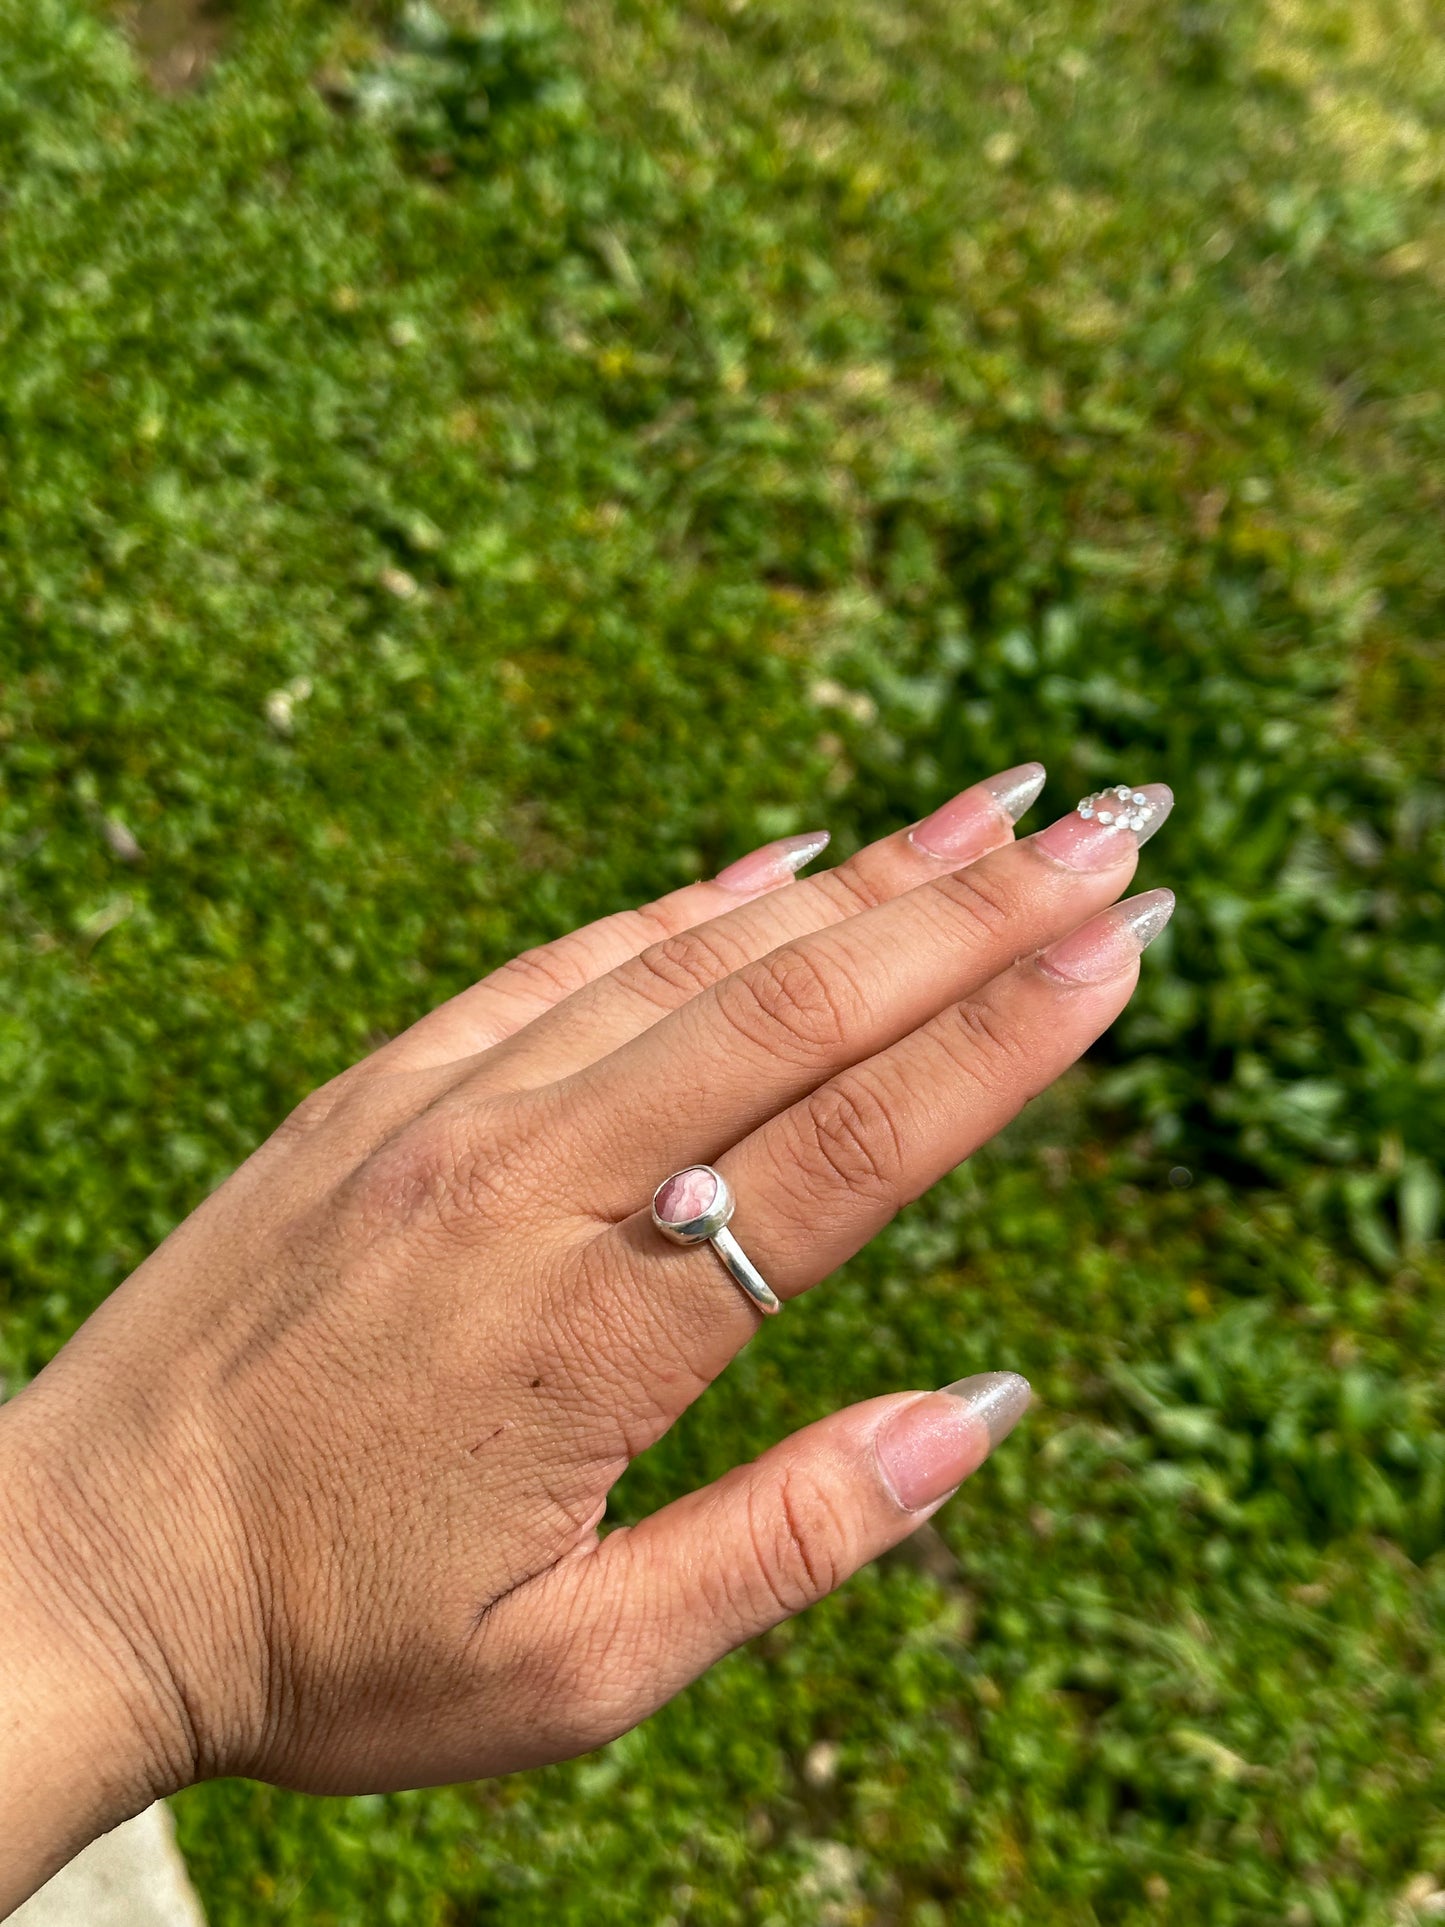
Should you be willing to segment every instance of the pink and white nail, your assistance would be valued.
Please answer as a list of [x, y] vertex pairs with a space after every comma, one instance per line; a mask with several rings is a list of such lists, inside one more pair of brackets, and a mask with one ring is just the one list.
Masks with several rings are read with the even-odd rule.
[[955, 796], [910, 830], [909, 840], [922, 854], [956, 864], [975, 858], [995, 847], [1039, 795], [1046, 780], [1045, 768], [1035, 761], [995, 774]]
[[750, 853], [730, 864], [719, 873], [715, 880], [722, 887], [742, 896], [759, 894], [788, 881], [827, 848], [831, 834], [824, 829], [783, 838]]
[[1140, 786], [1118, 785], [1083, 798], [1074, 810], [1028, 840], [1038, 851], [1068, 868], [1084, 871], [1102, 870], [1124, 862], [1163, 825], [1173, 806], [1173, 794], [1166, 784], [1153, 783]]
[[1040, 953], [1035, 961], [1046, 974], [1065, 983], [1089, 985], [1107, 981], [1128, 968], [1165, 928], [1175, 909], [1175, 897], [1169, 889], [1159, 888], [1112, 906]]

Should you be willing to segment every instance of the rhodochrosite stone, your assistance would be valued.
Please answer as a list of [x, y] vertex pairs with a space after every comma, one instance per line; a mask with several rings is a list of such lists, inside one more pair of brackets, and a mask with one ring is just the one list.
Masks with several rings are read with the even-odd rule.
[[713, 1207], [717, 1196], [718, 1180], [716, 1173], [704, 1165], [686, 1169], [672, 1176], [659, 1189], [653, 1206], [659, 1220], [671, 1226], [680, 1226], [701, 1218]]

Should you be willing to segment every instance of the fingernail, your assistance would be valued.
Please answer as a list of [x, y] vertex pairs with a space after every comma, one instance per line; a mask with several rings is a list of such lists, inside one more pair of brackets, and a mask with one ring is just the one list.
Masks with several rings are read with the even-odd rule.
[[1010, 825], [1018, 820], [1037, 797], [1047, 777], [1043, 765], [1032, 762], [1003, 771], [973, 786], [951, 800], [910, 830], [910, 841], [927, 855], [953, 860], [966, 859], [995, 846], [999, 842], [1000, 814]]
[[1032, 846], [1068, 868], [1092, 872], [1119, 864], [1157, 832], [1169, 815], [1175, 798], [1166, 784], [1154, 783], [1135, 788], [1123, 784], [1082, 799], [1076, 809], [1027, 840]]
[[785, 882], [820, 854], [830, 843], [830, 833], [824, 829], [783, 838], [748, 854], [724, 868], [714, 880], [721, 886], [740, 895], [757, 894]]
[[1046, 972], [1072, 983], [1090, 984], [1105, 981], [1121, 972], [1161, 933], [1173, 914], [1176, 899], [1172, 891], [1162, 887], [1117, 904], [1041, 952], [1036, 961]]
[[1015, 1426], [1033, 1399], [1028, 1381], [1012, 1372], [988, 1372], [966, 1378], [906, 1405], [885, 1424], [876, 1440], [877, 1461], [892, 1495], [905, 1510], [916, 1511], [946, 1496], [974, 1471]]

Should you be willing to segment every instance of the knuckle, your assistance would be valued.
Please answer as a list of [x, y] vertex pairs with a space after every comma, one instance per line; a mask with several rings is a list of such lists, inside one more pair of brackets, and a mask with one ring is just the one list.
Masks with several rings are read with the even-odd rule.
[[796, 1160], [822, 1191], [844, 1188], [851, 1196], [897, 1211], [903, 1201], [904, 1155], [896, 1098], [879, 1082], [861, 1070], [819, 1088], [805, 1099], [798, 1114], [803, 1138]]
[[665, 941], [678, 933], [680, 918], [669, 916], [661, 904], [653, 903], [620, 914], [619, 926], [635, 944], [649, 945]]
[[647, 948], [620, 970], [619, 976], [624, 985], [657, 1006], [670, 1010], [727, 977], [739, 959], [720, 933], [699, 928], [670, 934]]
[[825, 961], [806, 945], [788, 945], [733, 976], [720, 987], [719, 1006], [725, 1020], [747, 1041], [775, 1053], [799, 1054], [808, 1062], [839, 1049], [863, 1016], [863, 1001], [853, 983], [835, 960]]
[[517, 954], [500, 967], [491, 980], [493, 986], [507, 993], [553, 1003], [571, 995], [591, 980], [591, 972], [584, 947], [580, 941], [564, 940], [555, 943], [535, 946]]
[[355, 1079], [355, 1071], [347, 1070], [309, 1093], [282, 1122], [273, 1135], [272, 1142], [294, 1145], [313, 1136], [322, 1129], [349, 1096]]
[[888, 893], [874, 881], [861, 859], [856, 857], [831, 870], [823, 872], [809, 880], [819, 898], [845, 917], [866, 910], [876, 908], [885, 901]]
[[513, 1220], [539, 1182], [531, 1132], [523, 1128], [509, 1106], [505, 1121], [488, 1106], [437, 1105], [397, 1133], [366, 1161], [353, 1182], [364, 1215], [373, 1222], [413, 1226], [429, 1222], [448, 1239], [472, 1237], [481, 1225]]
[[940, 1021], [938, 1035], [953, 1070], [959, 1071], [990, 1096], [1015, 1095], [1022, 1081], [1033, 1092], [1027, 1051], [1021, 1034], [987, 1003], [967, 1001], [954, 1006]]
[[772, 1492], [750, 1493], [745, 1515], [753, 1567], [764, 1610], [790, 1617], [834, 1590], [842, 1575], [839, 1553], [845, 1539], [842, 1523], [830, 1499], [817, 1480], [795, 1468], [786, 1472]]
[[450, 1118], [430, 1163], [432, 1178], [430, 1193], [431, 1208], [440, 1229], [458, 1239], [474, 1233], [479, 1226], [513, 1219], [520, 1203], [529, 1197], [537, 1184], [529, 1138], [497, 1130], [489, 1119], [461, 1115]]
[[968, 939], [975, 941], [997, 938], [1017, 920], [1019, 907], [1015, 891], [984, 864], [937, 879], [931, 887]]

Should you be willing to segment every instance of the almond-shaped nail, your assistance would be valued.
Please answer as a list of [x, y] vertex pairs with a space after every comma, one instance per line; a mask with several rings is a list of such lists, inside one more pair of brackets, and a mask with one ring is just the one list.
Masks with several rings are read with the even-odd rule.
[[1121, 863], [1159, 830], [1173, 808], [1173, 793], [1165, 783], [1151, 783], [1136, 787], [1121, 784], [1084, 798], [1073, 811], [1028, 839], [1030, 845], [1065, 867], [1083, 871], [1103, 870]]
[[998, 845], [1002, 822], [1010, 825], [1018, 821], [1040, 793], [1047, 776], [1043, 765], [1032, 761], [991, 776], [951, 799], [910, 830], [910, 841], [925, 854], [955, 862], [968, 859]]
[[773, 842], [744, 856], [724, 868], [714, 880], [721, 886], [740, 895], [759, 894], [788, 880], [826, 849], [830, 841], [830, 833], [824, 829], [790, 836]]
[[1041, 952], [1036, 962], [1046, 972], [1069, 983], [1088, 984], [1103, 982], [1123, 971], [1160, 934], [1171, 918], [1176, 904], [1173, 892], [1162, 887], [1117, 904]]
[[907, 1511], [917, 1511], [943, 1498], [968, 1477], [1012, 1430], [1032, 1401], [1032, 1392], [1027, 1380], [1013, 1372], [987, 1372], [969, 1377], [917, 1399], [894, 1413], [881, 1429], [875, 1447], [880, 1471], [893, 1497]]

